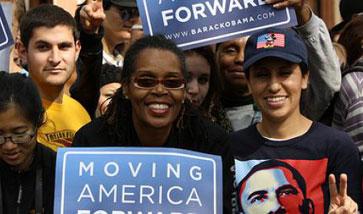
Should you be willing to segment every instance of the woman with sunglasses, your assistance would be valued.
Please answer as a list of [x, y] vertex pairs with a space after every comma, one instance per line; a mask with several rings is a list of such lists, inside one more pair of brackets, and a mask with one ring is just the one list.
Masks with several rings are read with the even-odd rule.
[[198, 111], [194, 110], [186, 98], [186, 90], [185, 81], [186, 75], [184, 54], [175, 44], [161, 36], [146, 37], [136, 41], [126, 52], [124, 66], [122, 74], [122, 86], [113, 97], [105, 114], [80, 129], [76, 134], [72, 146], [93, 147], [112, 146], [155, 147], [169, 147], [185, 149], [218, 155], [222, 156], [223, 166], [223, 193], [224, 213], [231, 213], [231, 199], [233, 188], [233, 177], [230, 170], [233, 165], [233, 159], [229, 147], [226, 143], [227, 135], [224, 131], [209, 120], [200, 115]]
[[4, 72], [0, 72], [0, 185], [0, 214], [15, 213], [53, 213], [54, 176], [55, 168], [55, 152], [44, 146], [36, 141], [36, 134], [38, 129], [43, 123], [43, 116], [44, 112], [39, 94], [36, 87], [31, 79], [19, 74], [9, 74]]

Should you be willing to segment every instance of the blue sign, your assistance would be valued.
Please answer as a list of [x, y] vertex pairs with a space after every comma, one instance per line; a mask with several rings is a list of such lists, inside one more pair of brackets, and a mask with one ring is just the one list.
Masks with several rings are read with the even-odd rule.
[[181, 49], [188, 49], [224, 41], [250, 34], [261, 29], [271, 27], [285, 27], [297, 24], [296, 17], [293, 8], [288, 8], [280, 10], [274, 9], [271, 5], [267, 5], [264, 0], [137, 0], [139, 10], [143, 25], [144, 31], [146, 35], [164, 34], [166, 38], [170, 39], [176, 42]]
[[5, 48], [13, 44], [13, 40], [11, 32], [7, 23], [5, 15], [1, 5], [0, 3], [0, 50]]
[[222, 168], [221, 157], [213, 155], [179, 149], [161, 148], [129, 148], [113, 147], [111, 148], [59, 148], [57, 156], [54, 214], [67, 214], [71, 213], [80, 214], [188, 214], [222, 214]]

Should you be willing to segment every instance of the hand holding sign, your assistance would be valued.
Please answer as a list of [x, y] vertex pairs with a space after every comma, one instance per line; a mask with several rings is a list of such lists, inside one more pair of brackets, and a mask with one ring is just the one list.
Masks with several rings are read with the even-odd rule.
[[283, 9], [287, 7], [293, 7], [295, 10], [298, 22], [300, 26], [304, 25], [306, 23], [310, 20], [311, 16], [311, 12], [306, 2], [308, 1], [306, 0], [266, 0], [266, 3], [269, 4], [273, 5], [274, 8], [279, 9]]
[[340, 177], [340, 183], [339, 192], [337, 188], [335, 176], [331, 174], [330, 173], [329, 178], [330, 201], [330, 202], [328, 214], [351, 214], [358, 213], [358, 207], [356, 203], [352, 200], [352, 198], [347, 195], [347, 175], [345, 174], [341, 174]]
[[106, 16], [104, 12], [102, 4], [102, 0], [87, 0], [85, 5], [81, 8], [80, 13], [80, 17], [82, 26], [86, 32], [90, 33], [97, 33], [100, 26], [104, 20]]

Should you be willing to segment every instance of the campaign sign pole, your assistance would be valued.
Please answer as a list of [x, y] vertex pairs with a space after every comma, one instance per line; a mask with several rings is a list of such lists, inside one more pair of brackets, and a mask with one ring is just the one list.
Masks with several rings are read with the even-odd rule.
[[137, 2], [145, 34], [150, 35], [163, 34], [167, 38], [172, 40], [177, 43], [180, 48], [185, 49], [189, 49], [210, 44], [221, 42], [247, 35], [259, 30], [270, 27], [284, 27], [296, 25], [297, 23], [295, 12], [292, 8], [280, 9], [274, 9], [271, 5], [267, 5], [264, 0], [137, 0]]
[[5, 48], [13, 44], [13, 40], [11, 32], [7, 23], [5, 15], [1, 5], [1, 2], [0, 4], [0, 50]]
[[110, 148], [58, 148], [57, 158], [54, 214], [63, 214], [148, 214], [221, 214], [223, 201], [222, 178], [222, 168], [221, 157], [213, 155], [179, 149], [163, 148], [133, 148], [114, 147]]

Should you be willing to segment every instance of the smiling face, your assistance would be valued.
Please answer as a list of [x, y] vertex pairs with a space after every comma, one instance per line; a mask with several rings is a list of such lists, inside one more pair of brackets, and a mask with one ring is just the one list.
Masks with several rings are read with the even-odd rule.
[[224, 83], [226, 88], [230, 88], [247, 91], [248, 91], [246, 78], [244, 72], [243, 73], [244, 52], [248, 37], [242, 37], [237, 39], [231, 40], [223, 43], [219, 45], [217, 56], [218, 56], [217, 61], [219, 65], [220, 72], [223, 78]]
[[245, 213], [289, 213], [293, 214], [301, 213], [298, 207], [302, 206], [302, 202], [304, 198], [302, 193], [298, 186], [297, 182], [294, 180], [291, 172], [285, 169], [279, 168], [272, 169], [266, 169], [255, 172], [246, 182], [242, 188], [240, 194], [241, 205]]
[[33, 30], [32, 38], [30, 38], [28, 47], [20, 47], [20, 52], [23, 58], [26, 59], [27, 67], [32, 78], [40, 88], [55, 87], [63, 87], [66, 82], [70, 77], [75, 68], [75, 64], [80, 50], [80, 45], [78, 41], [75, 44], [73, 33], [71, 28], [63, 25], [58, 25], [52, 28], [44, 27], [38, 27]]
[[140, 77], [154, 78], [159, 80], [168, 79], [184, 79], [181, 68], [181, 63], [178, 58], [173, 52], [165, 50], [147, 48], [141, 51], [138, 55], [134, 65], [134, 70], [131, 75], [132, 80], [124, 85], [123, 92], [130, 100], [132, 107], [132, 117], [135, 127], [162, 128], [170, 128], [177, 117], [181, 109], [182, 103], [185, 97], [185, 89], [166, 89], [163, 84], [159, 82], [154, 88], [146, 89], [135, 87], [134, 82], [134, 78], [142, 78]]
[[[22, 170], [28, 167], [31, 163], [34, 150], [36, 143], [36, 137], [33, 137], [30, 143], [14, 144], [8, 138], [4, 144], [0, 145], [0, 158], [7, 164], [14, 167], [18, 170]], [[0, 135], [5, 136], [10, 136], [16, 134], [33, 133], [35, 128], [33, 123], [28, 120], [24, 115], [18, 107], [11, 106], [4, 111], [0, 112]]]
[[279, 121], [283, 121], [289, 118], [293, 118], [295, 116], [300, 115], [300, 98], [302, 89], [306, 89], [308, 81], [308, 72], [303, 76], [299, 65], [277, 58], [265, 58], [255, 63], [250, 69], [248, 82], [250, 90], [251, 91], [255, 101], [261, 111], [264, 120]]
[[198, 54], [194, 53], [186, 56], [186, 69], [188, 74], [187, 81], [187, 97], [195, 106], [200, 106], [204, 100], [207, 94], [209, 89], [211, 68], [207, 60], [202, 56]]

